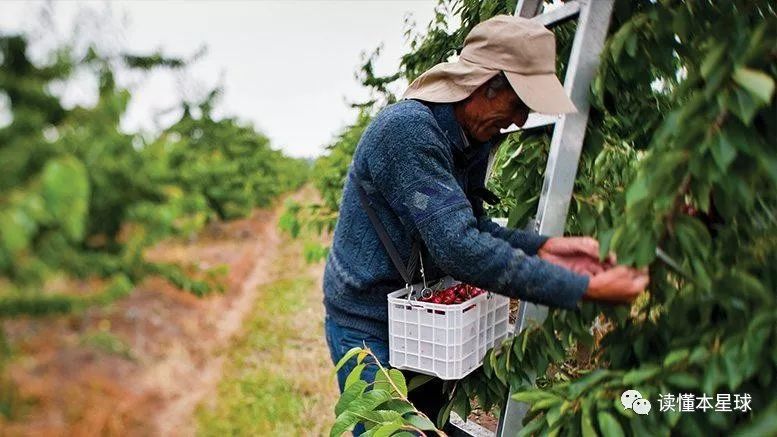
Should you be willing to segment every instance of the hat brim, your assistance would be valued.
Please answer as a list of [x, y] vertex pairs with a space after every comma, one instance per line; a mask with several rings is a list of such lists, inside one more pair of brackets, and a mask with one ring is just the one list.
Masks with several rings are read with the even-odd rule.
[[437, 103], [449, 103], [456, 102], [466, 99], [480, 86], [499, 73], [499, 70], [487, 68], [460, 58], [457, 62], [447, 62], [438, 64], [433, 67], [414, 80], [403, 95], [404, 99], [414, 99]]
[[576, 112], [577, 110], [572, 102], [566, 94], [563, 86], [555, 74], [540, 74], [526, 75], [508, 71], [504, 71], [505, 75], [513, 88], [526, 105], [535, 112], [547, 114], [563, 114]]
[[[479, 87], [498, 74], [500, 70], [485, 67], [461, 58], [456, 62], [448, 62], [437, 64], [414, 80], [403, 95], [404, 99], [415, 99], [438, 103], [449, 103], [461, 101], [467, 98]], [[576, 108], [564, 91], [563, 85], [553, 73], [526, 75], [508, 71], [503, 71], [512, 87], [521, 99], [535, 112], [547, 114], [562, 114], [576, 112]]]

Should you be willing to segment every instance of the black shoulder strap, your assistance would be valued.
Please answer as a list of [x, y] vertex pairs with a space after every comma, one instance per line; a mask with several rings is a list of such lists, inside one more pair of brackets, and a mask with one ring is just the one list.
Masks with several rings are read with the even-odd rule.
[[370, 203], [367, 195], [359, 179], [355, 178], [355, 183], [361, 204], [374, 228], [380, 240], [387, 252], [393, 264], [407, 284], [412, 284], [415, 270], [420, 256], [420, 242], [416, 239], [413, 240], [411, 251], [411, 255], [407, 265], [405, 266], [400, 255]]

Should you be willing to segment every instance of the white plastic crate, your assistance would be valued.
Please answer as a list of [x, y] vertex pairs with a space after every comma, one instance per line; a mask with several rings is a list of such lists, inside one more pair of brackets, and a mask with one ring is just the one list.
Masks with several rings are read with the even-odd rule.
[[[390, 363], [392, 367], [433, 375], [445, 380], [460, 379], [480, 366], [486, 351], [506, 338], [509, 331], [509, 298], [491, 293], [484, 293], [460, 304], [443, 305], [407, 299], [408, 288], [388, 294]], [[444, 278], [442, 286], [447, 288], [458, 283], [450, 278]], [[417, 291], [421, 290], [422, 286], [417, 284], [412, 287]]]

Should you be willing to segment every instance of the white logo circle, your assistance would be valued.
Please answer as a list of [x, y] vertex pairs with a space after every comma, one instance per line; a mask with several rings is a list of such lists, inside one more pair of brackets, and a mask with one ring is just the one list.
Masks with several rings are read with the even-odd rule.
[[651, 404], [649, 400], [642, 398], [644, 399], [638, 399], [633, 402], [632, 407], [633, 411], [638, 414], [643, 415], [647, 415], [651, 408]]
[[628, 390], [622, 393], [621, 398], [621, 402], [625, 409], [632, 409], [633, 402], [638, 399], [642, 399], [642, 395], [636, 390]]

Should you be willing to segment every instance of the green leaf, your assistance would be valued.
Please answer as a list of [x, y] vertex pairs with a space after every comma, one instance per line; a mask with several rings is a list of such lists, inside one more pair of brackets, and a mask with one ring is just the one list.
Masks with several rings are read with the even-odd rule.
[[609, 413], [605, 411], [600, 411], [597, 416], [599, 428], [602, 433], [606, 437], [623, 437], [624, 435], [623, 429], [617, 419]]
[[647, 266], [656, 258], [656, 243], [651, 234], [648, 233], [640, 238], [636, 248], [634, 261], [637, 266]]
[[416, 411], [412, 404], [407, 401], [400, 399], [392, 399], [378, 406], [377, 409], [382, 410], [390, 410], [398, 412], [401, 415]]
[[689, 354], [689, 349], [681, 349], [679, 350], [675, 350], [669, 353], [665, 358], [663, 363], [664, 367], [669, 367], [676, 363], [683, 361], [688, 358]]
[[405, 419], [408, 423], [417, 428], [426, 431], [432, 431], [437, 429], [432, 421], [426, 417], [415, 414], [410, 414]]
[[542, 400], [546, 400], [551, 399], [560, 402], [562, 399], [558, 396], [552, 393], [537, 389], [533, 389], [526, 391], [520, 391], [514, 394], [513, 394], [512, 398], [517, 401], [526, 403], [531, 404], [538, 402]]
[[756, 437], [773, 435], [777, 435], [777, 401], [772, 401], [769, 405], [750, 421], [746, 421], [730, 435], [735, 435], [738, 437]]
[[728, 388], [732, 391], [736, 390], [742, 382], [744, 378], [744, 370], [739, 358], [741, 357], [737, 349], [733, 347], [729, 347], [727, 350], [723, 351], [723, 361], [728, 383]]
[[577, 398], [591, 388], [598, 385], [603, 380], [611, 375], [606, 371], [601, 369], [597, 369], [579, 379], [570, 385], [568, 393], [571, 398]]
[[502, 355], [495, 357], [494, 366], [493, 365], [494, 375], [501, 381], [506, 383], [507, 379], [506, 358]]
[[402, 415], [395, 411], [387, 410], [383, 410], [375, 409], [377, 410], [363, 412], [358, 414], [360, 417], [360, 421], [365, 422], [370, 422], [376, 424], [388, 423], [400, 420], [402, 419]]
[[774, 80], [768, 75], [760, 70], [756, 70], [743, 67], [735, 69], [733, 76], [734, 81], [749, 92], [764, 104], [768, 104], [771, 100], [775, 86]]
[[507, 227], [518, 227], [524, 224], [522, 222], [525, 217], [528, 211], [530, 210], [534, 203], [533, 201], [524, 202], [518, 203], [512, 208], [508, 217]]
[[758, 110], [760, 105], [757, 103], [752, 95], [741, 88], [735, 88], [733, 91], [733, 96], [729, 103], [728, 107], [746, 126], [750, 126], [751, 122]]
[[517, 435], [519, 437], [525, 437], [537, 435], [543, 435], [536, 432], [540, 431], [544, 426], [546, 424], [544, 415], [539, 414], [535, 417], [520, 430]]
[[628, 55], [632, 58], [636, 56], [636, 54], [638, 39], [637, 35], [635, 33], [631, 33], [633, 34], [630, 34], [626, 41], [626, 51]]
[[623, 378], [623, 384], [626, 386], [631, 386], [639, 384], [653, 377], [658, 374], [661, 369], [660, 367], [653, 365], [647, 365], [642, 368], [633, 370], [626, 373]]
[[594, 232], [596, 224], [596, 213], [594, 209], [587, 204], [579, 201], [580, 205], [577, 216], [580, 226], [580, 230], [583, 235], [588, 235]]
[[632, 183], [629, 188], [626, 195], [627, 206], [633, 206], [638, 202], [648, 197], [648, 189], [647, 180], [643, 177], [638, 177]]
[[618, 30], [610, 39], [610, 43], [609, 52], [612, 57], [613, 61], [617, 63], [625, 45], [628, 38], [633, 31], [634, 23], [633, 21], [629, 21]]
[[[484, 357], [483, 362], [483, 371], [486, 378], [491, 379], [493, 373], [493, 369], [492, 364], [495, 357], [495, 352], [496, 351], [492, 350]], [[421, 376], [427, 376], [425, 375], [419, 375], [411, 379], [409, 386], [409, 391], [412, 391], [414, 387], [413, 381]]]
[[636, 436], [652, 436], [669, 435], [669, 431], [662, 432], [660, 429], [657, 429], [652, 426], [646, 421], [639, 418], [635, 418], [629, 422], [631, 435]]
[[595, 437], [598, 435], [595, 429], [592, 418], [592, 404], [593, 400], [587, 398], [582, 400], [581, 425], [581, 429], [582, 437]]
[[745, 294], [755, 297], [763, 302], [772, 302], [774, 298], [773, 294], [768, 292], [766, 288], [761, 281], [748, 273], [740, 270], [732, 270], [730, 273], [735, 282]]
[[600, 244], [599, 249], [599, 256], [600, 260], [604, 260], [608, 256], [610, 249], [610, 244], [615, 231], [614, 229], [607, 229], [607, 230], [599, 232], [599, 236], [598, 239]]
[[44, 168], [41, 176], [42, 188], [42, 194], [49, 212], [61, 223], [64, 234], [72, 241], [80, 241], [84, 235], [90, 195], [89, 181], [86, 169], [80, 161], [72, 157], [64, 157], [59, 159], [49, 161]]
[[426, 383], [434, 379], [434, 376], [422, 374], [418, 374], [412, 378], [409, 382], [407, 387], [407, 391], [410, 392], [421, 386]]
[[374, 388], [385, 390], [396, 393], [395, 386], [399, 391], [399, 395], [406, 398], [408, 390], [406, 384], [404, 376], [398, 369], [383, 369], [377, 371], [375, 378]]
[[666, 378], [666, 382], [671, 385], [679, 388], [689, 390], [693, 389], [698, 388], [699, 384], [698, 378], [694, 375], [687, 373], [673, 373]]
[[335, 407], [335, 414], [339, 416], [341, 414], [347, 409], [350, 403], [362, 395], [368, 386], [367, 382], [362, 380], [358, 380], [353, 383], [343, 392], [338, 401]]
[[556, 425], [563, 416], [564, 415], [561, 408], [563, 404], [553, 405], [546, 413], [545, 416], [549, 427], [552, 428]]
[[405, 378], [401, 371], [397, 369], [389, 369], [388, 373], [391, 380], [400, 392], [401, 396], [407, 397], [409, 391], [406, 382]]
[[31, 236], [37, 229], [37, 224], [32, 220], [22, 211], [13, 209], [9, 211], [0, 211], [0, 228], [3, 232], [0, 235], [0, 243], [7, 253], [12, 258], [20, 251], [24, 249], [29, 245]]
[[709, 78], [711, 72], [720, 70], [720, 62], [727, 51], [727, 46], [724, 44], [717, 44], [713, 49], [708, 51], [702, 63], [701, 62], [700, 72], [705, 79]]
[[710, 144], [710, 150], [715, 161], [721, 171], [726, 171], [728, 167], [734, 160], [737, 154], [736, 148], [732, 144], [727, 136], [726, 137], [725, 131], [722, 131], [714, 137]]
[[348, 431], [352, 431], [359, 420], [357, 416], [353, 413], [347, 410], [346, 412], [338, 416], [335, 421], [330, 431], [330, 437], [339, 437]]
[[[377, 406], [382, 404], [391, 399], [391, 394], [384, 390], [379, 390], [373, 389], [362, 394], [346, 404], [343, 401], [343, 395], [336, 406], [336, 413], [338, 417], [336, 421], [337, 430], [341, 433], [348, 429], [353, 429], [348, 427], [361, 420], [359, 416], [366, 417], [366, 415], [376, 409]], [[361, 381], [357, 381], [352, 387], [358, 385]], [[395, 411], [386, 414], [394, 414], [399, 415]]]
[[563, 398], [557, 397], [549, 397], [544, 399], [539, 400], [531, 404], [530, 411], [537, 411], [546, 410], [552, 408], [557, 407], [563, 402]]
[[347, 377], [344, 385], [346, 389], [361, 378], [361, 374], [364, 368], [365, 368], [365, 364], [359, 364], [354, 367]]
[[364, 349], [360, 347], [354, 347], [344, 354], [343, 356], [338, 362], [335, 367], [335, 373], [340, 370], [340, 369], [346, 362], [359, 353]]
[[453, 406], [454, 400], [450, 399], [443, 408], [441, 408], [436, 419], [436, 424], [441, 428], [448, 422]]
[[466, 394], [463, 390], [457, 390], [454, 398], [453, 405], [453, 411], [458, 413], [460, 417], [468, 417], [471, 411], [471, 404], [470, 400]]
[[724, 376], [721, 370], [720, 362], [714, 358], [709, 361], [704, 370], [704, 374], [702, 386], [703, 391], [707, 393], [714, 393], [717, 387], [721, 386], [724, 381]]
[[372, 436], [375, 437], [388, 437], [392, 435], [396, 431], [400, 429], [403, 425], [403, 421], [401, 419], [399, 420], [383, 424], [378, 427], [374, 429]]

